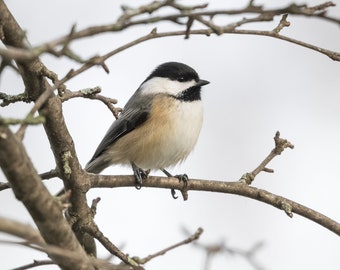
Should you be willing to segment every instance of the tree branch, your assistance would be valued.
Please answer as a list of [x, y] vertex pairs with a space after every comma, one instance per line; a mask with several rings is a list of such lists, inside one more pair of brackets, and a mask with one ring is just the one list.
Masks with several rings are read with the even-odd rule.
[[[241, 34], [267, 36], [287, 41], [321, 53], [336, 61], [340, 61], [340, 54], [280, 34], [282, 29], [289, 26], [286, 13], [317, 18], [340, 24], [340, 20], [326, 15], [325, 9], [334, 5], [331, 1], [312, 7], [292, 5], [282, 9], [269, 10], [253, 5], [253, 1], [245, 8], [237, 10], [213, 11], [195, 11], [199, 9], [205, 9], [207, 5], [186, 6], [171, 0], [153, 2], [135, 9], [125, 8], [123, 13], [114, 24], [91, 27], [78, 31], [73, 27], [68, 35], [34, 48], [29, 47], [25, 34], [8, 10], [3, 0], [0, 0], [0, 38], [7, 48], [0, 48], [0, 54], [7, 64], [15, 60], [25, 85], [25, 93], [15, 96], [0, 96], [3, 101], [1, 105], [6, 105], [20, 100], [25, 102], [36, 101], [26, 119], [32, 119], [37, 111], [45, 120], [44, 125], [56, 162], [56, 169], [53, 173], [41, 177], [59, 176], [64, 182], [65, 186], [72, 190], [70, 198], [71, 206], [68, 212], [73, 229], [81, 245], [78, 242], [69, 225], [63, 217], [59, 204], [48, 192], [42, 183], [21, 142], [26, 128], [29, 121], [24, 120], [16, 136], [0, 120], [0, 165], [8, 179], [9, 183], [0, 186], [0, 188], [11, 186], [18, 199], [22, 201], [32, 216], [46, 244], [41, 243], [41, 249], [48, 253], [55, 262], [65, 269], [94, 269], [93, 260], [88, 257], [80, 245], [88, 247], [86, 241], [88, 234], [95, 237], [109, 250], [120, 258], [126, 263], [137, 266], [136, 262], [118, 249], [99, 231], [93, 220], [95, 204], [91, 210], [86, 203], [86, 193], [90, 187], [108, 187], [135, 186], [134, 176], [105, 176], [86, 174], [81, 168], [74, 148], [74, 144], [65, 124], [62, 112], [61, 101], [76, 97], [80, 97], [97, 99], [106, 104], [116, 117], [119, 110], [113, 106], [115, 100], [100, 96], [98, 90], [72, 92], [66, 89], [64, 83], [92, 67], [99, 64], [108, 74], [109, 70], [105, 63], [107, 59], [124, 50], [151, 39], [174, 36], [183, 36], [187, 38], [191, 35], [232, 34]], [[183, 188], [183, 183], [179, 183], [177, 178], [150, 177], [144, 182], [143, 187], [172, 188], [182, 190], [196, 190], [235, 194], [261, 201], [283, 210], [290, 217], [295, 213], [305, 217], [340, 235], [340, 225], [335, 221], [315, 211], [288, 199], [238, 182], [225, 182], [194, 179], [190, 180], [187, 187]], [[184, 30], [158, 33], [155, 27], [149, 34], [144, 35], [109, 52], [104, 55], [85, 60], [71, 51], [69, 45], [72, 41], [106, 32], [117, 32], [136, 25], [157, 23], [162, 21], [170, 21], [185, 28]], [[38, 58], [42, 53], [49, 53], [56, 56], [65, 56], [84, 64], [79, 68], [71, 71], [61, 80], [51, 71], [46, 68]], [[283, 16], [280, 22], [273, 30], [265, 31], [238, 29], [239, 26], [254, 22], [272, 21], [275, 16]], [[229, 25], [218, 25], [213, 22], [214, 16], [237, 14], [252, 13], [259, 16], [246, 18]], [[265, 166], [272, 158], [281, 153], [272, 152], [250, 175], [254, 178], [260, 171], [272, 171]], [[151, 15], [164, 7], [176, 8], [176, 14], [161, 16]], [[206, 29], [193, 29], [195, 20], [204, 25]], [[141, 14], [151, 14], [147, 19], [138, 19]], [[50, 79], [54, 85], [50, 85], [46, 78]], [[55, 90], [59, 90], [57, 96], [53, 94]], [[166, 250], [150, 256], [159, 255]], [[60, 45], [62, 50], [56, 50]], [[96, 226], [87, 225], [92, 223]]]
[[218, 243], [208, 244], [203, 244], [199, 242], [195, 242], [194, 245], [204, 251], [205, 251], [206, 255], [204, 266], [203, 270], [208, 270], [209, 268], [210, 263], [214, 255], [221, 254], [238, 255], [240, 256], [246, 261], [256, 270], [263, 270], [263, 269], [254, 258], [259, 249], [263, 246], [264, 242], [258, 242], [256, 243], [248, 250], [232, 247], [231, 246], [226, 244], [223, 240]]
[[[164, 0], [166, 1], [155, 2], [136, 8], [125, 8], [123, 13], [114, 24], [94, 26], [78, 31], [73, 27], [69, 34], [31, 49], [23, 48], [16, 48], [0, 49], [0, 55], [4, 56], [10, 59], [25, 60], [29, 60], [34, 59], [44, 53], [50, 53], [56, 56], [65, 56], [82, 63], [85, 61], [79, 57], [70, 56], [69, 50], [65, 49], [71, 41], [107, 32], [118, 32], [137, 25], [154, 24], [164, 21], [169, 21], [181, 25], [188, 25], [179, 21], [185, 18], [192, 23], [195, 19], [208, 27], [210, 34], [214, 33], [219, 34], [243, 34], [268, 36], [284, 40], [308, 48], [326, 55], [336, 61], [340, 61], [340, 57], [339, 53], [322, 48], [291, 38], [279, 35], [275, 35], [275, 31], [268, 31], [246, 30], [241, 31], [234, 29], [247, 23], [272, 21], [275, 16], [280, 16], [287, 14], [310, 17], [314, 17], [340, 25], [340, 19], [327, 16], [326, 9], [336, 5], [332, 2], [328, 2], [312, 7], [301, 5], [291, 4], [286, 7], [277, 9], [268, 9], [250, 4], [244, 8], [232, 10], [218, 10], [214, 11], [204, 10], [208, 5], [186, 6], [179, 4], [174, 1]], [[245, 18], [240, 21], [224, 26], [218, 26], [212, 23], [212, 18], [217, 16], [236, 15], [242, 14], [257, 14], [258, 16], [254, 18]], [[160, 16], [150, 16], [144, 19], [134, 19], [143, 14], [147, 13], [151, 14], [165, 7], [173, 7], [178, 13], [170, 15]], [[58, 53], [55, 48], [60, 45], [64, 47]], [[181, 34], [188, 38], [188, 34], [182, 31]], [[207, 20], [204, 17], [210, 18], [210, 23], [206, 24]], [[195, 9], [204, 9], [196, 13]], [[193, 32], [190, 34], [199, 34]], [[205, 35], [208, 33], [200, 33]]]
[[56, 264], [53, 261], [49, 260], [34, 260], [33, 263], [32, 263], [25, 265], [24, 265], [20, 267], [13, 268], [12, 270], [24, 270], [29, 269], [40, 266], [47, 265], [51, 265]]
[[[139, 267], [139, 263], [137, 262], [132, 258], [125, 254], [121, 251], [106, 237], [102, 233], [94, 222], [92, 222], [81, 228], [83, 230], [90, 235], [95, 238], [112, 254], [116, 256], [121, 259], [121, 260], [127, 264], [135, 267]], [[138, 268], [141, 269], [143, 268]]]
[[[231, 182], [194, 179], [190, 179], [188, 182], [187, 191], [205, 191], [238, 195], [266, 203], [284, 211], [291, 217], [293, 212], [308, 219], [324, 227], [340, 236], [340, 224], [328, 217], [318, 212], [303, 205], [286, 198], [261, 189], [238, 182]], [[88, 174], [91, 184], [93, 188], [105, 188], [128, 187], [135, 187], [135, 180], [134, 176], [126, 176], [122, 175], [112, 176]], [[180, 183], [177, 178], [173, 178], [153, 176], [149, 176], [143, 183], [143, 187], [161, 188], [170, 189], [175, 189], [179, 190], [183, 189], [183, 183]]]
[[[76, 239], [70, 227], [64, 218], [60, 209], [57, 203], [42, 183], [31, 162], [21, 142], [16, 139], [16, 138], [8, 128], [0, 125], [0, 165], [9, 182], [16, 197], [19, 200], [24, 204], [38, 227], [40, 232], [47, 244], [61, 247], [65, 250], [75, 251], [82, 260], [85, 266], [88, 262], [88, 258], [84, 251]], [[65, 261], [63, 257], [56, 256], [53, 254], [49, 254], [53, 260], [65, 269], [76, 269], [79, 265], [79, 260], [75, 266], [70, 261]], [[88, 266], [83, 269], [93, 269]]]
[[37, 244], [45, 244], [45, 242], [40, 233], [35, 229], [31, 226], [26, 224], [23, 224], [19, 222], [1, 217], [0, 218], [0, 231], [26, 240]]
[[[3, 232], [26, 240], [25, 242], [21, 242], [5, 241], [0, 240], [0, 243], [5, 243], [9, 244], [22, 245], [48, 254], [53, 257], [57, 256], [62, 258], [70, 263], [72, 261], [71, 265], [73, 265], [74, 269], [86, 269], [81, 267], [83, 259], [79, 253], [65, 249], [65, 247], [54, 246], [46, 244], [39, 231], [35, 229], [29, 225], [18, 222], [13, 220], [7, 219], [0, 217], [0, 232]], [[132, 268], [118, 265], [111, 264], [107, 261], [105, 261], [93, 258], [89, 258], [88, 262], [97, 269], [127, 270]], [[45, 265], [56, 264], [56, 262], [52, 260], [48, 260], [40, 261], [34, 260], [33, 263], [18, 267], [12, 270], [19, 270], [28, 269], [39, 266]], [[63, 268], [66, 269], [71, 269], [73, 268]]]
[[[0, 164], [16, 196], [26, 206], [47, 244], [63, 247], [65, 250], [74, 251], [81, 258], [81, 262], [68, 261], [63, 258], [51, 255], [54, 261], [65, 269], [93, 269], [88, 257], [84, 250], [79, 243], [54, 199], [43, 184], [28, 156], [21, 141], [17, 139], [7, 127], [0, 125]], [[48, 71], [38, 59], [25, 62], [17, 61], [28, 97], [32, 100], [38, 100], [32, 110], [36, 110], [40, 108], [39, 113], [45, 117], [44, 127], [51, 145], [60, 177], [73, 189], [71, 200], [72, 208], [80, 219], [87, 215], [90, 210], [87, 205], [85, 196], [86, 182], [81, 176], [82, 172], [74, 147], [72, 139], [66, 127], [62, 112], [60, 100], [52, 94], [51, 86], [47, 82], [46, 77], [54, 79], [53, 72]], [[4, 45], [24, 49], [28, 43], [22, 30], [8, 9], [3, 0], [0, 0], [0, 25], [2, 33], [1, 38]]]
[[24, 102], [28, 103], [31, 102], [25, 93], [20, 94], [16, 95], [9, 95], [5, 93], [0, 92], [0, 99], [3, 100], [1, 104], [0, 105], [2, 107], [8, 106], [10, 104], [17, 102]]
[[96, 100], [98, 100], [104, 103], [113, 114], [117, 120], [118, 116], [118, 115], [121, 110], [121, 108], [117, 108], [112, 105], [117, 103], [117, 100], [100, 95], [98, 94], [102, 91], [100, 87], [95, 87], [93, 88], [89, 88], [73, 92], [69, 90], [65, 89], [62, 93], [59, 94], [59, 97], [62, 102], [64, 102], [70, 99], [79, 97], [91, 99]]
[[34, 117], [30, 115], [29, 116], [23, 119], [13, 118], [4, 118], [0, 116], [0, 125], [16, 125], [20, 124], [29, 125], [37, 125], [41, 124], [45, 121], [44, 117], [40, 116]]
[[184, 245], [191, 243], [195, 241], [200, 237], [203, 232], [203, 230], [202, 228], [198, 228], [196, 232], [188, 237], [188, 238], [183, 240], [160, 251], [150, 255], [146, 257], [141, 259], [137, 259], [137, 260], [140, 264], [144, 264], [148, 262], [156, 257], [161, 256], [168, 252], [169, 251]]
[[294, 145], [289, 142], [288, 140], [280, 138], [280, 133], [281, 132], [277, 131], [274, 138], [275, 144], [275, 146], [269, 154], [260, 164], [260, 165], [255, 168], [251, 173], [247, 173], [242, 176], [240, 180], [243, 183], [250, 185], [258, 174], [263, 171], [265, 172], [272, 173], [275, 171], [266, 167], [272, 159], [279, 155], [287, 148], [293, 149]]

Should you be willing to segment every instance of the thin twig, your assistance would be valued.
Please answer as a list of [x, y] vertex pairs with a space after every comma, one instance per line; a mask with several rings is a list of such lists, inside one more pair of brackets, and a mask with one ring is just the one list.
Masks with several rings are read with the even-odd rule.
[[11, 269], [14, 270], [24, 270], [33, 268], [45, 265], [54, 265], [55, 263], [51, 260], [34, 260], [33, 263], [32, 263], [18, 267]]
[[112, 105], [118, 102], [116, 99], [106, 97], [98, 94], [101, 92], [101, 88], [97, 86], [98, 87], [83, 89], [78, 91], [74, 91], [74, 92], [67, 89], [66, 89], [61, 93], [59, 95], [60, 101], [64, 102], [70, 99], [79, 97], [91, 99], [96, 100], [98, 100], [104, 103], [109, 109], [112, 112], [116, 119], [118, 118], [118, 114], [121, 112], [121, 108], [117, 108]]
[[[40, 176], [42, 180], [46, 180], [56, 177], [58, 177], [58, 172], [55, 170], [51, 170], [51, 171], [40, 174], [38, 175]], [[0, 182], [0, 191], [11, 188], [11, 184], [8, 182]]]
[[253, 245], [249, 250], [239, 249], [241, 248], [232, 247], [228, 245], [223, 240], [219, 243], [209, 244], [204, 244], [197, 242], [193, 244], [207, 253], [206, 254], [205, 262], [204, 267], [205, 265], [204, 270], [207, 270], [211, 267], [209, 267], [214, 255], [221, 254], [237, 255], [241, 257], [251, 265], [254, 269], [259, 270], [263, 270], [263, 269], [257, 262], [254, 257], [255, 257], [256, 253], [263, 246], [263, 242], [258, 242]]
[[[0, 55], [6, 56], [7, 58], [21, 60], [29, 60], [37, 57], [44, 53], [48, 52], [54, 55], [59, 56], [63, 55], [69, 57], [68, 50], [65, 49], [71, 41], [107, 32], [117, 32], [136, 25], [154, 24], [163, 21], [170, 21], [182, 25], [178, 20], [182, 18], [188, 18], [191, 22], [192, 19], [200, 21], [205, 17], [212, 18], [216, 16], [244, 14], [259, 14], [258, 18], [244, 18], [242, 24], [254, 22], [271, 21], [275, 16], [287, 14], [311, 17], [327, 20], [340, 25], [340, 19], [330, 17], [326, 15], [326, 9], [335, 5], [333, 2], [326, 2], [323, 4], [312, 7], [304, 5], [291, 4], [286, 7], [277, 9], [265, 9], [259, 6], [255, 6], [251, 3], [244, 8], [232, 10], [220, 10], [210, 11], [204, 10], [206, 5], [196, 6], [185, 6], [174, 1], [164, 1], [156, 2], [136, 8], [127, 8], [123, 14], [118, 19], [115, 23], [107, 25], [93, 26], [76, 32], [73, 26], [70, 34], [36, 47], [30, 50], [14, 48], [4, 49], [0, 49]], [[151, 14], [155, 11], [167, 6], [173, 7], [179, 12], [171, 15], [159, 16], [150, 16], [147, 18], [132, 20], [142, 14], [147, 13]], [[334, 60], [339, 61], [339, 57], [333, 57], [339, 53], [333, 52], [329, 52], [329, 57]], [[230, 26], [220, 26], [212, 25], [211, 30], [219, 28], [230, 28]], [[85, 60], [78, 57], [70, 56], [75, 60], [80, 59], [79, 62], [83, 64]], [[64, 47], [58, 53], [54, 48], [61, 45]], [[305, 46], [300, 43], [292, 42], [311, 49], [314, 45]], [[328, 54], [326, 49], [321, 49], [320, 52]], [[192, 11], [199, 8], [204, 11], [195, 12]], [[184, 36], [188, 37], [188, 30]], [[224, 34], [232, 32], [223, 31]], [[239, 22], [232, 25], [238, 26]], [[262, 35], [269, 36], [262, 32]], [[248, 30], [251, 32], [257, 30]]]
[[112, 254], [116, 256], [122, 260], [124, 262], [129, 265], [138, 267], [139, 265], [134, 259], [125, 254], [117, 247], [106, 237], [104, 235], [99, 229], [96, 224], [95, 225], [93, 221], [91, 224], [85, 227], [83, 227], [84, 232], [88, 233], [90, 235], [96, 239]]
[[287, 148], [293, 149], [294, 145], [289, 142], [288, 140], [280, 138], [280, 133], [281, 132], [277, 131], [274, 138], [275, 144], [275, 146], [266, 158], [261, 162], [259, 166], [258, 166], [250, 173], [245, 173], [241, 178], [239, 181], [248, 185], [250, 185], [258, 174], [263, 171], [263, 172], [272, 173], [275, 171], [266, 167], [274, 157], [275, 158], [278, 154], [279, 155]]
[[[63, 258], [64, 259], [68, 259], [70, 263], [71, 262], [79, 265], [83, 262], [83, 258], [82, 257], [79, 253], [75, 251], [67, 250], [63, 248], [52, 245], [50, 245], [43, 243], [37, 243], [29, 241], [24, 241], [26, 242], [0, 240], [0, 243], [8, 244], [19, 245], [30, 248], [34, 250], [35, 250], [46, 253], [49, 255], [53, 254], [54, 255], [59, 257], [59, 259]], [[90, 262], [93, 267], [96, 261], [88, 257], [88, 262]], [[54, 263], [57, 264], [57, 262]]]
[[57, 177], [59, 176], [58, 171], [59, 170], [53, 169], [51, 170], [50, 171], [39, 174], [39, 175], [43, 181], [44, 180], [45, 180]]
[[38, 244], [44, 244], [45, 242], [40, 233], [38, 230], [27, 224], [24, 224], [20, 222], [0, 217], [0, 232], [3, 232], [26, 240], [33, 243]]
[[144, 258], [140, 259], [138, 259], [138, 261], [140, 264], [144, 264], [153, 259], [156, 257], [161, 256], [170, 251], [181, 246], [185, 245], [197, 240], [201, 235], [203, 233], [203, 229], [202, 228], [198, 228], [197, 231], [186, 239], [168, 247], [160, 251], [150, 255]]
[[101, 199], [102, 198], [98, 197], [94, 199], [93, 198], [91, 206], [92, 218], [94, 218], [95, 214], [96, 216], [97, 210], [97, 206]]
[[3, 107], [7, 106], [12, 103], [19, 102], [23, 102], [30, 103], [31, 101], [28, 97], [26, 93], [22, 93], [17, 95], [9, 95], [5, 93], [0, 92], [0, 100], [2, 100], [2, 103], [0, 103], [0, 106]]
[[44, 123], [45, 119], [43, 116], [31, 117], [33, 116], [29, 115], [27, 117], [22, 119], [16, 118], [4, 118], [0, 117], [0, 125], [16, 125], [20, 124], [31, 125], [39, 125], [43, 123]]
[[[79, 254], [73, 251], [69, 251], [55, 246], [47, 245], [42, 245], [36, 244], [29, 242], [24, 242], [12, 241], [0, 240], [0, 244], [6, 244], [19, 245], [33, 249], [38, 251], [57, 255], [62, 258], [67, 259], [75, 263], [79, 262], [80, 266], [81, 260]], [[131, 270], [131, 266], [127, 265], [120, 265], [122, 264], [116, 265], [112, 264], [105, 260], [98, 259], [94, 257], [89, 257], [89, 264], [87, 265], [91, 269], [119, 270]], [[31, 267], [27, 267], [27, 265], [17, 268], [11, 270], [26, 269], [42, 265], [57, 264], [53, 261], [49, 261], [45, 260], [47, 261], [43, 261], [39, 264], [40, 261], [36, 261], [39, 262], [35, 264], [33, 263]], [[134, 270], [143, 270], [143, 267], [135, 267]]]
[[274, 27], [276, 28], [272, 31], [277, 34], [285, 27], [289, 27], [290, 26], [290, 22], [287, 21], [288, 14], [284, 14], [281, 19], [280, 22], [277, 27]]
[[[71, 70], [65, 77], [58, 81], [51, 87], [44, 92], [38, 99], [28, 115], [29, 116], [34, 114], [43, 104], [52, 93], [66, 82], [76, 76], [96, 65], [105, 66], [104, 61], [116, 54], [129, 48], [146, 41], [153, 39], [165, 37], [176, 36], [184, 36], [188, 35], [187, 31], [178, 31], [158, 33], [154, 28], [150, 33], [132, 41], [100, 57], [93, 59], [76, 70]], [[333, 60], [340, 61], [340, 53], [335, 52], [328, 50], [297, 40], [278, 34], [272, 31], [243, 30], [235, 29], [224, 29], [223, 33], [245, 34], [252, 35], [256, 35], [267, 36], [277, 38], [293, 43], [297, 44], [324, 54], [328, 56]], [[208, 36], [216, 32], [211, 29], [203, 29], [201, 30], [191, 30], [189, 35], [204, 35]], [[26, 126], [24, 125], [17, 131], [17, 136], [22, 139]]]
[[11, 186], [9, 182], [0, 182], [0, 191], [1, 191], [11, 188]]

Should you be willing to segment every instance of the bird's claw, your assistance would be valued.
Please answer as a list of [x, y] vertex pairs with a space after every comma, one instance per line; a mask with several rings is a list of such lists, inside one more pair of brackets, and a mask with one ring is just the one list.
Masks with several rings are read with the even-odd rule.
[[141, 190], [143, 180], [147, 178], [148, 177], [149, 171], [145, 171], [137, 166], [133, 163], [132, 162], [132, 166], [136, 182], [135, 183], [135, 188], [139, 190], [140, 188]]
[[179, 182], [183, 182], [184, 186], [184, 188], [187, 188], [188, 184], [189, 178], [187, 174], [181, 174], [179, 175], [178, 175], [173, 176], [179, 179]]
[[172, 187], [171, 192], [171, 194], [173, 198], [173, 199], [177, 199], [178, 197], [176, 194], [175, 188], [174, 190]]
[[[189, 178], [187, 174], [182, 174], [178, 175], [173, 176], [177, 178], [178, 178], [179, 182], [183, 182], [184, 186], [182, 190], [181, 189], [182, 194], [183, 194], [185, 193], [188, 186], [188, 184]], [[176, 199], [179, 197], [176, 194], [176, 193], [175, 189], [171, 189], [171, 194], [174, 199]], [[183, 195], [183, 196], [185, 200], [185, 196]]]

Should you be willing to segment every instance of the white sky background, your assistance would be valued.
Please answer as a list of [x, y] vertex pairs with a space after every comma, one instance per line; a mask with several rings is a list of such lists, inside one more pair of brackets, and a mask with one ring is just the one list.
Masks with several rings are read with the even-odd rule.
[[[201, 77], [212, 82], [203, 88], [203, 100], [205, 108], [205, 119], [200, 138], [193, 154], [181, 165], [169, 170], [175, 174], [184, 172], [193, 178], [235, 181], [244, 173], [253, 170], [273, 148], [273, 137], [277, 129], [296, 146], [294, 150], [287, 150], [268, 165], [275, 170], [274, 174], [261, 173], [252, 185], [297, 201], [340, 222], [340, 179], [339, 175], [340, 155], [340, 64], [316, 52], [282, 41], [266, 37], [226, 35], [218, 37], [195, 36], [187, 40], [177, 37], [148, 41], [111, 58], [106, 63], [110, 69], [109, 76], [100, 68], [93, 68], [67, 83], [69, 89], [76, 90], [97, 86], [102, 87], [102, 94], [119, 99], [119, 106], [123, 107], [129, 97], [156, 66], [166, 61], [179, 61], [190, 65], [197, 70]], [[338, 269], [340, 265], [339, 249], [340, 245], [339, 237], [321, 226], [296, 215], [291, 220], [280, 210], [256, 201], [234, 195], [197, 192], [189, 192], [188, 202], [172, 199], [169, 190], [124, 188], [120, 189], [96, 189], [88, 193], [88, 200], [101, 196], [96, 222], [107, 237], [129, 254], [143, 257], [184, 239], [182, 226], [193, 232], [200, 226], [205, 230], [200, 240], [203, 244], [224, 243], [233, 248], [248, 250], [260, 240], [264, 245], [255, 258], [264, 269]], [[122, 1], [19, 1], [7, 0], [7, 4], [20, 24], [26, 31], [33, 46], [68, 33], [74, 22], [80, 30], [86, 26], [110, 23], [119, 15]], [[104, 105], [97, 101], [75, 99], [64, 103], [64, 114], [80, 160], [84, 166], [89, 159], [114, 118]], [[290, 16], [291, 27], [282, 30], [283, 34], [333, 50], [340, 51], [339, 27], [319, 20]], [[72, 48], [84, 57], [105, 53], [149, 32], [154, 25], [132, 28], [120, 34], [107, 34], [73, 43]], [[203, 269], [204, 254], [190, 245], [177, 249], [148, 263], [145, 269]], [[54, 168], [54, 159], [41, 126], [28, 128], [25, 140], [28, 152], [40, 173]], [[1, 269], [13, 268], [47, 257], [28, 249], [0, 244]], [[24, 208], [15, 200], [11, 190], [0, 192], [0, 215], [27, 223], [33, 222]], [[239, 256], [220, 255], [213, 258], [211, 269], [254, 269]], [[77, 68], [77, 64], [68, 60], [45, 56], [42, 61], [61, 78], [72, 68]], [[15, 94], [23, 91], [22, 83], [18, 77], [7, 71], [1, 75], [0, 91]], [[0, 109], [2, 116], [23, 117], [33, 105], [16, 105]], [[111, 167], [104, 174], [131, 174], [131, 168]], [[210, 1], [211, 9], [236, 7], [226, 1]], [[53, 193], [61, 187], [61, 180], [50, 180], [47, 185]], [[164, 23], [158, 27], [158, 31], [176, 29], [172, 24]], [[340, 17], [339, 1], [338, 6], [330, 9], [329, 14]], [[277, 22], [260, 25], [261, 29], [273, 29]], [[101, 248], [98, 254], [105, 257], [108, 253]], [[310, 6], [324, 1], [309, 1]], [[282, 7], [290, 1], [280, 1]], [[127, 4], [136, 1], [123, 1]]]

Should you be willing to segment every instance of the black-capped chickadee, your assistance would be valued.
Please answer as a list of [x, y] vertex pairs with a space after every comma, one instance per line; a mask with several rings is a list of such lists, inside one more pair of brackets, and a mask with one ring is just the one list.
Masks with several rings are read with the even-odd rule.
[[142, 179], [147, 177], [146, 169], [160, 169], [168, 176], [172, 176], [164, 169], [185, 160], [196, 144], [202, 126], [203, 110], [201, 99], [201, 87], [209, 83], [208, 81], [199, 79], [197, 72], [187, 65], [176, 62], [167, 62], [157, 67], [145, 80], [131, 97], [116, 121], [114, 121], [96, 150], [93, 156], [84, 169], [91, 173], [99, 173], [109, 166], [114, 164], [131, 165], [136, 179], [136, 187], [141, 188]]

